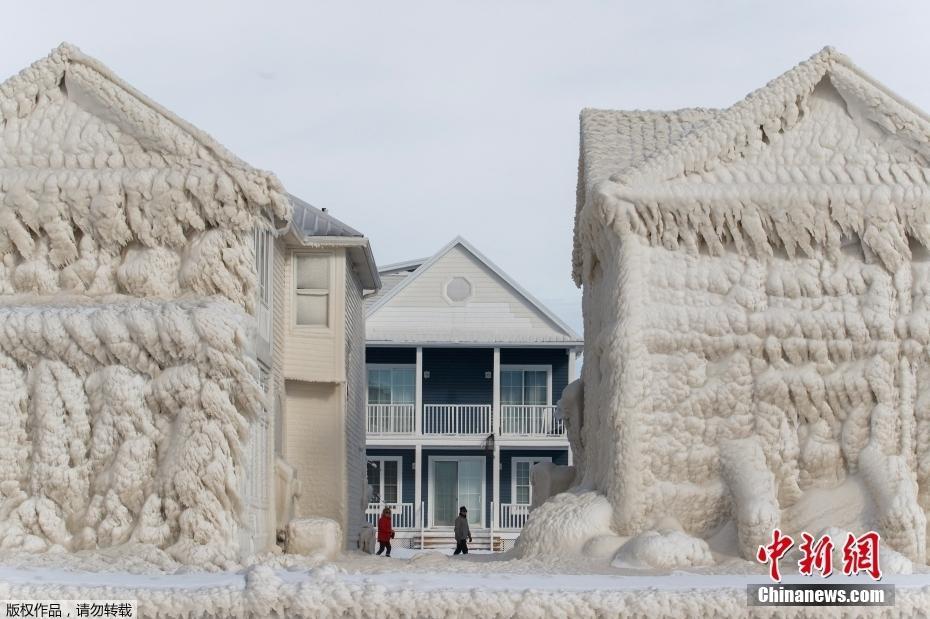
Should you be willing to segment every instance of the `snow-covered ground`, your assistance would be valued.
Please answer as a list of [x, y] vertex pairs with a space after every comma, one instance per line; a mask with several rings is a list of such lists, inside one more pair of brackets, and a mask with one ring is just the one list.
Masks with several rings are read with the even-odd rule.
[[[138, 599], [143, 616], [167, 617], [198, 616], [234, 617], [439, 616], [463, 617], [506, 616], [530, 617], [616, 615], [681, 616], [741, 616], [747, 614], [746, 585], [768, 582], [762, 567], [746, 563], [699, 570], [666, 572], [611, 568], [595, 563], [512, 559], [508, 554], [473, 553], [465, 557], [451, 557], [449, 552], [421, 552], [395, 548], [392, 559], [348, 552], [335, 562], [288, 556], [270, 556], [238, 572], [169, 571], [140, 561], [129, 568], [88, 555], [45, 555], [45, 561], [23, 556], [4, 557], [0, 566], [0, 599]], [[856, 608], [857, 616], [913, 616], [930, 612], [930, 573], [887, 577], [883, 581], [897, 586], [895, 607]], [[753, 616], [843, 616], [844, 608], [753, 608]], [[786, 576], [784, 582], [822, 582], [798, 576]], [[833, 577], [830, 582], [871, 582], [866, 578], [850, 579]]]

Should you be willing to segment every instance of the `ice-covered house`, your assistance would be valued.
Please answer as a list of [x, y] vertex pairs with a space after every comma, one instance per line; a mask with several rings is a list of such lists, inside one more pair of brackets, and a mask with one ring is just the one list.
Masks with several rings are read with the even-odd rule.
[[[578, 412], [578, 491], [592, 490], [606, 498], [608, 519], [589, 518], [590, 536], [611, 532], [620, 536], [679, 529], [693, 538], [721, 538], [732, 525], [743, 557], [750, 558], [777, 526], [792, 534], [832, 526], [844, 531], [880, 530], [885, 546], [922, 563], [926, 558], [926, 515], [930, 486], [930, 253], [930, 117], [873, 79], [829, 47], [727, 109], [644, 111], [585, 110], [581, 116], [581, 153], [575, 233], [574, 278], [582, 287], [585, 328], [584, 401]], [[537, 511], [540, 536], [563, 525], [570, 501], [564, 497]], [[708, 556], [675, 543], [682, 562]], [[577, 498], [576, 507], [599, 513], [598, 500]], [[575, 532], [576, 548], [585, 540]]]
[[[378, 280], [344, 276], [367, 249], [367, 241], [307, 224], [306, 207], [297, 204], [300, 227], [289, 226], [293, 201], [274, 176], [248, 166], [212, 139], [123, 82], [103, 65], [67, 44], [0, 85], [0, 393], [0, 550], [93, 549], [136, 543], [156, 545], [181, 562], [221, 567], [274, 544], [277, 518], [274, 496], [275, 421], [285, 415], [284, 378], [345, 380], [345, 369], [291, 375], [278, 343], [291, 337], [291, 353], [308, 365], [296, 347], [301, 340], [285, 327], [288, 277], [283, 271], [292, 244], [315, 257], [310, 294], [318, 333], [328, 330], [339, 341], [319, 348], [322, 365], [347, 366], [349, 341], [360, 350], [361, 284]], [[303, 501], [322, 494], [305, 479]], [[297, 453], [282, 449], [304, 476]], [[338, 497], [345, 479], [332, 480], [332, 495]], [[363, 464], [354, 464], [359, 486], [363, 485]], [[351, 321], [333, 317], [344, 305]], [[363, 441], [355, 438], [360, 460]]]
[[274, 333], [273, 366], [278, 369], [273, 390], [275, 412], [274, 443], [278, 461], [278, 527], [282, 529], [290, 518], [325, 517], [340, 523], [346, 545], [354, 548], [365, 523], [366, 494], [365, 471], [364, 323], [363, 292], [379, 290], [380, 280], [368, 238], [325, 211], [293, 197], [293, 216], [286, 233], [279, 236], [272, 249], [265, 243], [265, 274], [260, 289], [268, 295], [267, 304], [274, 309], [269, 329]]
[[413, 545], [450, 544], [452, 526], [460, 505], [467, 505], [476, 543], [488, 547], [493, 536], [499, 548], [517, 536], [533, 501], [529, 467], [538, 462], [570, 464], [572, 457], [555, 405], [567, 383], [574, 379], [576, 360], [581, 350], [581, 337], [467, 241], [457, 237], [429, 258], [381, 267], [382, 290], [366, 298], [367, 434], [368, 480], [371, 491], [369, 518], [373, 523], [384, 505], [392, 505], [398, 537]]

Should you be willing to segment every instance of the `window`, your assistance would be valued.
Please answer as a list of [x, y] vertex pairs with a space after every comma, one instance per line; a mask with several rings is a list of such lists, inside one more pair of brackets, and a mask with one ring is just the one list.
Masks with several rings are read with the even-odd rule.
[[329, 318], [331, 267], [331, 254], [296, 254], [294, 258], [295, 266], [294, 272], [295, 282], [295, 323], [299, 326], [306, 326], [329, 327]]
[[466, 301], [472, 296], [473, 288], [469, 280], [464, 277], [458, 276], [448, 281], [446, 285], [445, 292], [448, 299], [453, 302], [460, 303]]
[[501, 405], [534, 405], [541, 406], [548, 405], [551, 401], [551, 366], [529, 366], [501, 368]]
[[368, 365], [368, 404], [415, 404], [415, 366], [384, 366]]
[[270, 231], [260, 228], [256, 228], [253, 234], [254, 251], [257, 276], [257, 293], [259, 305], [267, 308], [271, 308], [272, 272], [272, 255], [273, 239]]
[[380, 457], [378, 458], [369, 458], [367, 462], [367, 479], [370, 490], [370, 502], [378, 504], [395, 504], [402, 501], [401, 467], [401, 457]]
[[512, 502], [516, 504], [527, 505], [532, 504], [532, 487], [530, 479], [530, 470], [532, 466], [540, 462], [551, 462], [551, 457], [530, 457], [526, 458], [514, 458], [512, 462]]

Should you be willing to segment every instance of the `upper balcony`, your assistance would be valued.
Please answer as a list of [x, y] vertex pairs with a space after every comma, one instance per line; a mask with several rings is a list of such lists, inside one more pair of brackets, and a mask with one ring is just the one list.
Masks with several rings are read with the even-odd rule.
[[486, 437], [492, 434], [509, 438], [562, 439], [565, 435], [564, 425], [554, 405], [500, 405], [499, 419], [495, 419], [493, 404], [425, 404], [418, 415], [416, 404], [367, 404], [367, 431], [369, 436], [437, 436], [460, 437]]
[[492, 436], [511, 441], [565, 441], [565, 430], [554, 403], [574, 373], [574, 350], [562, 348], [498, 348], [387, 347], [367, 349], [367, 434], [376, 441], [405, 438], [428, 440], [446, 438], [479, 441]]

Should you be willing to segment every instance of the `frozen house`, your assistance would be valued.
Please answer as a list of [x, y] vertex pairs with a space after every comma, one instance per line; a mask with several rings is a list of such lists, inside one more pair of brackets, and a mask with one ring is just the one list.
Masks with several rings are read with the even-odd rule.
[[[354, 400], [360, 427], [364, 416], [360, 396], [345, 397], [353, 350], [361, 351], [361, 286], [377, 284], [377, 272], [364, 266], [372, 263], [366, 239], [323, 214], [289, 196], [274, 176], [248, 166], [207, 135], [142, 95], [98, 62], [67, 44], [0, 85], [0, 391], [0, 549], [41, 552], [50, 549], [81, 550], [137, 544], [155, 545], [180, 562], [220, 568], [274, 544], [279, 510], [300, 513], [329, 509], [311, 500], [340, 503], [346, 479], [334, 477], [326, 494], [295, 451], [288, 451], [279, 434], [287, 415], [302, 408], [285, 398], [285, 379], [329, 384], [322, 407], [337, 399], [346, 411]], [[298, 483], [280, 484], [292, 492], [275, 506], [275, 446]], [[355, 465], [347, 454], [345, 471], [354, 471], [363, 486], [362, 439], [355, 437]], [[295, 271], [309, 288], [285, 292], [296, 281], [285, 272], [297, 254], [309, 256]], [[288, 224], [294, 209], [302, 218]]]
[[391, 506], [397, 537], [412, 546], [453, 546], [452, 527], [460, 505], [466, 505], [476, 546], [504, 548], [518, 535], [532, 505], [531, 466], [541, 462], [569, 465], [573, 458], [555, 405], [566, 385], [575, 378], [575, 364], [583, 343], [575, 332], [467, 241], [457, 237], [431, 257], [381, 267], [382, 290], [366, 298], [367, 446], [370, 521], [374, 523], [383, 506]]
[[610, 505], [609, 527], [618, 536], [677, 529], [696, 539], [711, 539], [733, 525], [742, 556], [750, 558], [777, 526], [795, 535], [803, 529], [815, 534], [830, 526], [852, 533], [877, 528], [886, 547], [922, 564], [926, 558], [926, 510], [930, 488], [930, 201], [930, 118], [829, 47], [728, 108], [663, 111], [583, 110], [573, 273], [582, 289], [585, 327], [584, 404], [579, 414], [578, 489], [596, 489]]

